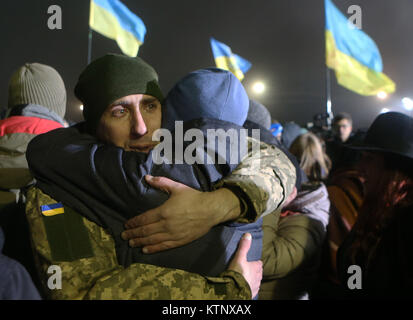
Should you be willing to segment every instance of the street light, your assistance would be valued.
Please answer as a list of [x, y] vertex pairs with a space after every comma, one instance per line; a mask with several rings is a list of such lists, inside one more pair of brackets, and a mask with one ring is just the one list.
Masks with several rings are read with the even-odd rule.
[[377, 97], [382, 100], [386, 99], [388, 96], [389, 95], [385, 92], [383, 91], [379, 91], [381, 92], [378, 92]]
[[410, 98], [406, 97], [405, 96], [402, 100], [403, 105], [406, 110], [411, 111], [413, 110], [413, 100]]
[[253, 84], [252, 89], [255, 93], [260, 94], [262, 94], [265, 90], [265, 86], [263, 82], [258, 81]]

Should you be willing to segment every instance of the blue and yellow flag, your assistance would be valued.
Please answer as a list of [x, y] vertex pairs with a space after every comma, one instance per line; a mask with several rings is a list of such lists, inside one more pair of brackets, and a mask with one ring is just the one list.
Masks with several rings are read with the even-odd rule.
[[380, 53], [375, 43], [367, 34], [353, 26], [348, 20], [337, 8], [330, 0], [325, 0], [326, 20], [326, 65], [334, 70], [339, 84], [348, 89], [356, 92], [362, 95], [374, 95], [381, 91], [391, 93], [395, 91], [395, 83], [382, 72], [383, 67]]
[[65, 213], [64, 212], [64, 207], [62, 203], [53, 203], [55, 204], [43, 205], [40, 207], [41, 211], [44, 216], [52, 216]]
[[124, 54], [133, 57], [137, 56], [140, 45], [143, 44], [146, 32], [146, 28], [142, 20], [128, 9], [125, 5], [118, 0], [91, 0], [90, 11], [90, 17], [89, 26], [95, 31], [111, 39], [115, 40]]
[[217, 67], [232, 72], [241, 82], [243, 79], [245, 74], [250, 68], [252, 64], [248, 61], [241, 57], [237, 55], [232, 53], [231, 48], [223, 43], [220, 42], [211, 37], [210, 41], [213, 54]]

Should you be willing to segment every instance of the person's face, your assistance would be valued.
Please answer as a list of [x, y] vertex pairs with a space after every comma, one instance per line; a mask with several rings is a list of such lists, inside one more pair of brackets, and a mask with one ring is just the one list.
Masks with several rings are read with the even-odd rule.
[[348, 139], [352, 131], [352, 126], [349, 120], [345, 119], [342, 119], [334, 124], [334, 129], [336, 134], [340, 139], [342, 142], [346, 142]]
[[141, 94], [135, 94], [120, 98], [107, 107], [100, 120], [96, 131], [97, 137], [101, 140], [122, 148], [127, 151], [135, 151], [147, 153], [155, 146], [157, 142], [152, 141], [152, 135], [154, 131], [160, 128], [161, 124], [161, 104], [158, 99], [152, 96]]
[[384, 160], [383, 156], [378, 153], [363, 151], [362, 156], [358, 164], [358, 168], [363, 177], [365, 184], [370, 187], [375, 185], [379, 182], [380, 174], [384, 167]]

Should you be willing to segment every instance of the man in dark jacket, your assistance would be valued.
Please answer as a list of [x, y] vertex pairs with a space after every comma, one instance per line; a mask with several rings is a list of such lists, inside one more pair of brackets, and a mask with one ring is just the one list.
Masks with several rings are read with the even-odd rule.
[[333, 137], [326, 141], [326, 152], [332, 162], [332, 167], [330, 173], [330, 177], [332, 176], [334, 171], [347, 169], [350, 167], [354, 166], [359, 158], [359, 153], [354, 151], [350, 151], [346, 146], [353, 143], [360, 138], [359, 136], [354, 134], [352, 126], [353, 122], [350, 114], [343, 112], [337, 114], [334, 118], [332, 124]]

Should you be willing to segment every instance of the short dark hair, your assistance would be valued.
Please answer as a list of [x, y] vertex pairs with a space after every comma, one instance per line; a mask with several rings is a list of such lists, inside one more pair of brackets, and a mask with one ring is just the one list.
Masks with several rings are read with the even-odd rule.
[[342, 120], [344, 120], [344, 119], [349, 121], [352, 126], [352, 118], [350, 114], [345, 112], [340, 112], [334, 117], [333, 121], [333, 125]]

